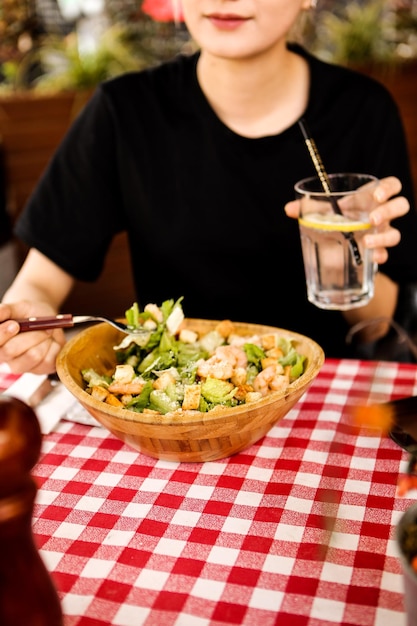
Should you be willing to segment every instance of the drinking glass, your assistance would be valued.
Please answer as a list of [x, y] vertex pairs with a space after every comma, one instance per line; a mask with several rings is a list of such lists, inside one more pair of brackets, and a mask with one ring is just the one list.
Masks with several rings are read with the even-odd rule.
[[370, 224], [369, 214], [377, 204], [373, 197], [373, 193], [378, 183], [378, 179], [372, 175], [353, 173], [337, 173], [328, 175], [328, 191], [324, 190], [323, 183], [319, 177], [310, 177], [297, 182], [295, 186], [295, 193], [300, 202], [299, 225], [306, 279], [308, 300], [319, 308], [326, 309], [346, 310], [366, 305], [373, 296], [376, 265], [373, 261], [373, 251], [364, 246], [363, 239], [366, 234], [374, 231], [374, 227]]

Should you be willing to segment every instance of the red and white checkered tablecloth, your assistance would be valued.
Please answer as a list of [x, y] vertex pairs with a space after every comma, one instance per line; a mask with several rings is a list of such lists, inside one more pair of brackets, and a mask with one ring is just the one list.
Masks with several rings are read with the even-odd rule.
[[400, 474], [406, 470], [407, 456], [389, 437], [366, 431], [354, 431], [344, 410], [347, 403], [369, 396], [380, 401], [417, 393], [417, 366], [401, 364], [327, 360], [314, 384], [294, 408], [261, 441], [236, 456], [216, 462], [181, 464], [148, 458], [125, 445], [104, 429], [62, 421], [43, 441], [43, 453], [33, 472], [39, 486], [33, 521], [35, 538], [60, 594], [67, 626], [335, 626], [404, 626], [403, 583], [395, 540], [395, 524], [417, 494], [410, 491], [409, 498], [397, 498], [396, 487]]
[[15, 374], [10, 373], [6, 368], [2, 369], [0, 367], [0, 392], [4, 391], [7, 389], [15, 382], [19, 379], [19, 376]]

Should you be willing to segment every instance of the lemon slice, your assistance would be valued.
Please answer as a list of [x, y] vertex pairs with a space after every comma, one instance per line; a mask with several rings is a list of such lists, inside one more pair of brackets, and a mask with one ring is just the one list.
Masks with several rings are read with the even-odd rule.
[[358, 221], [350, 221], [345, 216], [337, 214], [328, 214], [324, 215], [317, 213], [312, 213], [298, 219], [299, 223], [300, 224], [308, 228], [331, 231], [349, 232], [354, 231], [371, 229], [371, 224]]

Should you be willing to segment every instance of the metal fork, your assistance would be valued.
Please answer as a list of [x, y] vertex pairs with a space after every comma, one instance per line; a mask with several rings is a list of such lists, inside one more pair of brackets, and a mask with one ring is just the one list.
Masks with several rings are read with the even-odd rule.
[[20, 332], [61, 328], [70, 328], [77, 324], [92, 322], [104, 322], [109, 324], [115, 328], [126, 334], [140, 335], [145, 334], [150, 334], [150, 330], [142, 328], [133, 328], [125, 323], [101, 316], [74, 316], [71, 314], [59, 314], [55, 316], [32, 317], [21, 319], [16, 319], [20, 327]]

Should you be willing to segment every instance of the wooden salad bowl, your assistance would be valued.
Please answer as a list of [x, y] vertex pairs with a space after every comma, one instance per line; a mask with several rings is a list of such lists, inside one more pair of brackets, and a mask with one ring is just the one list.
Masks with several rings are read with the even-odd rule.
[[[305, 372], [284, 391], [272, 392], [258, 402], [231, 408], [220, 407], [207, 413], [195, 411], [183, 411], [178, 414], [164, 415], [144, 414], [113, 406], [96, 399], [86, 392], [81, 370], [91, 368], [102, 374], [112, 374], [116, 364], [115, 347], [124, 335], [119, 331], [104, 323], [92, 326], [82, 331], [69, 340], [57, 358], [57, 372], [61, 381], [87, 411], [92, 416], [114, 435], [133, 448], [151, 457], [178, 462], [203, 462], [225, 458], [242, 451], [260, 439], [280, 420], [284, 417], [306, 391], [318, 374], [324, 362], [324, 353], [321, 347], [312, 339], [297, 333], [275, 327], [235, 322], [236, 334], [247, 336], [274, 332], [294, 340], [297, 351], [306, 356]], [[217, 321], [197, 319], [186, 319], [182, 325], [204, 335], [215, 328]]]

